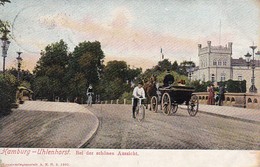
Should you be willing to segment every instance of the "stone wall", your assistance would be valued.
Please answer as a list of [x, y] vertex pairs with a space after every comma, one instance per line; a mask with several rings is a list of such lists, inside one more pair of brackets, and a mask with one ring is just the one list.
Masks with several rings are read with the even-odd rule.
[[[260, 94], [242, 93], [225, 93], [225, 98], [223, 102], [223, 105], [226, 106], [240, 107], [245, 108], [260, 109]], [[193, 94], [196, 94], [199, 98], [199, 103], [202, 104], [207, 104], [208, 96], [209, 93], [207, 92], [200, 92], [196, 93]]]

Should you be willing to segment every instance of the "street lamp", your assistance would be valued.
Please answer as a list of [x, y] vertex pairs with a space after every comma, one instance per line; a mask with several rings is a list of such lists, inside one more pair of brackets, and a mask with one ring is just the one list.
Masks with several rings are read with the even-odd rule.
[[246, 58], [246, 62], [249, 69], [250, 63], [250, 58], [252, 55], [248, 53], [245, 55], [244, 55]]
[[[248, 63], [248, 68], [250, 64], [251, 61], [252, 72], [251, 85], [251, 87], [249, 88], [249, 92], [252, 93], [257, 93], [257, 88], [255, 86], [255, 76], [254, 72], [255, 68], [255, 60], [254, 62], [255, 54], [255, 50], [257, 47], [258, 46], [253, 46], [255, 45], [249, 47], [252, 49], [253, 53], [251, 56], [248, 52], [246, 55], [245, 54], [247, 65]], [[252, 62], [250, 59], [252, 55], [253, 57]]]
[[2, 44], [1, 48], [2, 46], [2, 50], [3, 64], [3, 74], [5, 78], [5, 58], [7, 57], [7, 53], [10, 43], [10, 42], [7, 37], [8, 33], [10, 32], [9, 30], [5, 30], [4, 32], [3, 30], [3, 36], [1, 38]]
[[22, 60], [23, 60], [20, 55], [21, 55], [22, 52], [19, 51], [18, 53], [17, 51], [18, 57], [16, 58], [18, 62], [18, 72], [17, 77], [19, 83], [20, 81], [20, 76], [21, 64]]

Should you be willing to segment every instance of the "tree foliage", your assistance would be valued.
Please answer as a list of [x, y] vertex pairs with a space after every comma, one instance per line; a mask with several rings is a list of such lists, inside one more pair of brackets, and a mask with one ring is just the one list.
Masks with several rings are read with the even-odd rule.
[[109, 61], [105, 67], [104, 70], [103, 76], [100, 83], [98, 87], [98, 92], [101, 94], [103, 99], [119, 99], [125, 91], [126, 92], [130, 92], [131, 90], [131, 81], [132, 81], [141, 74], [141, 68], [133, 69], [132, 70], [128, 64], [124, 61], [119, 61], [115, 60], [113, 61]]
[[[65, 96], [64, 91], [64, 86], [63, 88], [64, 82], [64, 77], [67, 71], [67, 69], [69, 57], [67, 44], [62, 40], [59, 40], [61, 41], [46, 46], [44, 51], [41, 51], [41, 57], [37, 63], [37, 64], [33, 72], [34, 72], [35, 76], [35, 81], [33, 85], [36, 90], [35, 92], [35, 96], [41, 96], [46, 98], [50, 100], [54, 100], [55, 96], [61, 96], [59, 97]], [[40, 87], [40, 86], [44, 86], [44, 91]]]
[[4, 75], [0, 75], [0, 110], [0, 115], [4, 115], [9, 113], [11, 111], [11, 107], [12, 103], [15, 103], [16, 99], [17, 82], [16, 77], [9, 73], [6, 73], [5, 77], [2, 76]]
[[9, 0], [0, 0], [0, 5], [4, 6], [6, 2], [7, 3], [11, 3], [11, 1]]
[[226, 90], [227, 92], [238, 93], [245, 93], [246, 91], [246, 80], [241, 81], [227, 80], [225, 84], [227, 89]]

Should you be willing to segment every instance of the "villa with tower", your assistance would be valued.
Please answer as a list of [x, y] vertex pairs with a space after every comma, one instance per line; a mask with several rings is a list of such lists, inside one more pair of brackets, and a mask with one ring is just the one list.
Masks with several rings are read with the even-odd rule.
[[[251, 85], [252, 73], [252, 68], [250, 65], [253, 60], [249, 60], [244, 59], [242, 54], [239, 59], [232, 58], [232, 42], [230, 42], [225, 46], [212, 46], [211, 41], [207, 41], [207, 46], [204, 47], [200, 44], [198, 44], [198, 48], [199, 64], [194, 70], [191, 75], [192, 80], [209, 81], [214, 82], [226, 81], [230, 79], [235, 80], [246, 80], [247, 82], [246, 86], [248, 91]], [[255, 84], [256, 88], [260, 90], [260, 60], [254, 60], [255, 67], [254, 72], [255, 80]]]

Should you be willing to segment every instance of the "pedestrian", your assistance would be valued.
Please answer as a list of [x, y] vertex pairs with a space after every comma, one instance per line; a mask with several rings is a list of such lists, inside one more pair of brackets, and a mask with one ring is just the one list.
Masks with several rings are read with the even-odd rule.
[[225, 87], [221, 84], [219, 88], [219, 101], [218, 105], [221, 106], [223, 105], [224, 97], [225, 99], [224, 95], [225, 91]]
[[133, 101], [133, 105], [132, 110], [134, 120], [135, 118], [135, 112], [137, 105], [139, 97], [140, 98], [145, 98], [145, 92], [143, 88], [143, 84], [144, 83], [140, 82], [139, 81], [138, 86], [135, 87], [133, 91], [133, 98], [134, 96]]
[[211, 84], [208, 89], [208, 93], [209, 92], [207, 104], [210, 105], [214, 105], [215, 104], [214, 93], [215, 95], [214, 90], [214, 86], [215, 85]]

